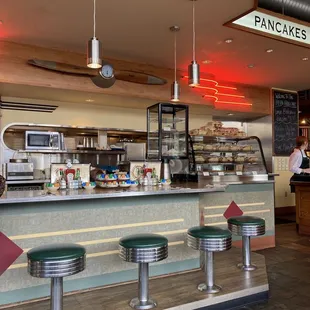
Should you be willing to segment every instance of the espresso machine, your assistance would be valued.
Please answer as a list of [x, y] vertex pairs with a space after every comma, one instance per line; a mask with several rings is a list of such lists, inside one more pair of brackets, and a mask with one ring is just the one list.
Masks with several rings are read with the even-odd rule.
[[158, 160], [162, 162], [162, 177], [165, 178], [170, 174], [170, 178], [172, 182], [185, 181], [198, 181], [198, 176], [196, 172], [194, 156], [188, 132], [189, 110], [188, 105], [165, 103], [158, 103], [147, 108], [147, 160]]

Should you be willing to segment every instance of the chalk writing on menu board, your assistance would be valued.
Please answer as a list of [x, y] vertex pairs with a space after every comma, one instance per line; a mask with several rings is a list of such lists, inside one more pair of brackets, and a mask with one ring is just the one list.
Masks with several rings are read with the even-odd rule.
[[273, 90], [274, 118], [274, 155], [283, 156], [289, 156], [295, 147], [296, 139], [298, 135], [298, 98], [297, 94]]

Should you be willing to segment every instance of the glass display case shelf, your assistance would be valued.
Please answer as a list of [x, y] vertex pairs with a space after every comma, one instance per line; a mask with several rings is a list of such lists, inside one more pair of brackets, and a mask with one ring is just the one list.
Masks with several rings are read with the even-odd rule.
[[[176, 118], [172, 119], [164, 118], [162, 119], [162, 123], [167, 124], [171, 124], [185, 122], [186, 119], [184, 118]], [[158, 122], [158, 118], [156, 119], [157, 118], [153, 118], [151, 121], [151, 122], [156, 123]]]
[[225, 166], [229, 165], [233, 166], [238, 165], [259, 165], [259, 163], [244, 162], [240, 163], [242, 162], [222, 162], [214, 163], [216, 162], [208, 163], [201, 163], [197, 162], [197, 165], [211, 165], [215, 166], [214, 165], [218, 166], [223, 165], [227, 165]]
[[231, 137], [192, 136], [196, 164], [198, 173], [205, 175], [212, 175], [213, 172], [217, 176], [219, 171], [222, 176], [229, 175], [257, 175], [267, 174], [266, 161], [263, 152], [261, 143], [258, 137], [247, 137], [245, 138]]
[[220, 150], [212, 151], [196, 150], [195, 149], [195, 153], [200, 154], [231, 154], [255, 154], [255, 153], [260, 151], [258, 150], [241, 151], [234, 151], [228, 150], [230, 151], [218, 151]]
[[236, 141], [240, 139], [244, 139], [246, 137], [222, 136], [191, 136], [193, 142], [211, 142], [232, 141], [230, 140]]

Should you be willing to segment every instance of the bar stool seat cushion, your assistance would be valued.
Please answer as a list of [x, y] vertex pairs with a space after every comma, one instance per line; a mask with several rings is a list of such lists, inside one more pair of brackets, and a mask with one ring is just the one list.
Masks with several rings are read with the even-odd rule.
[[134, 248], [138, 248], [142, 249], [164, 247], [168, 245], [168, 239], [165, 237], [160, 235], [154, 234], [138, 234], [136, 235], [131, 235], [121, 238], [119, 244], [123, 247], [127, 249]]
[[257, 217], [249, 216], [240, 216], [236, 217], [232, 217], [228, 219], [228, 224], [230, 224], [240, 226], [264, 226], [265, 224], [265, 220], [261, 218]]
[[86, 251], [84, 247], [76, 244], [51, 244], [37, 247], [31, 250], [27, 253], [28, 259], [32, 261], [52, 261], [77, 259], [85, 255]]
[[188, 234], [195, 238], [204, 239], [222, 239], [230, 238], [231, 236], [231, 232], [227, 230], [222, 229], [217, 227], [207, 226], [195, 226], [197, 227], [193, 227], [188, 230]]

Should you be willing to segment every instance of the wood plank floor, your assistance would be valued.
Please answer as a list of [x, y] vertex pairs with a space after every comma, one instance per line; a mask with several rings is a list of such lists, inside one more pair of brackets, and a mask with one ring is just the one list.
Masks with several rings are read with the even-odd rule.
[[[259, 254], [253, 253], [253, 261], [258, 267], [257, 271], [250, 273], [242, 273], [235, 265], [241, 261], [241, 250], [234, 248], [229, 251], [215, 254], [215, 274], [216, 284], [223, 286], [223, 291], [216, 295], [208, 295], [197, 290], [197, 285], [204, 281], [204, 274], [201, 270], [167, 277], [163, 277], [150, 280], [150, 296], [158, 302], [158, 310], [168, 309], [171, 310], [190, 310], [209, 305], [215, 304], [245, 296], [262, 292], [268, 290], [268, 283], [264, 256]], [[127, 310], [131, 309], [128, 304], [129, 300], [137, 295], [137, 282], [124, 285], [99, 289], [64, 297], [64, 309], [67, 310]], [[9, 309], [16, 310], [37, 310], [48, 309], [49, 305], [48, 299], [44, 301], [17, 306]]]

